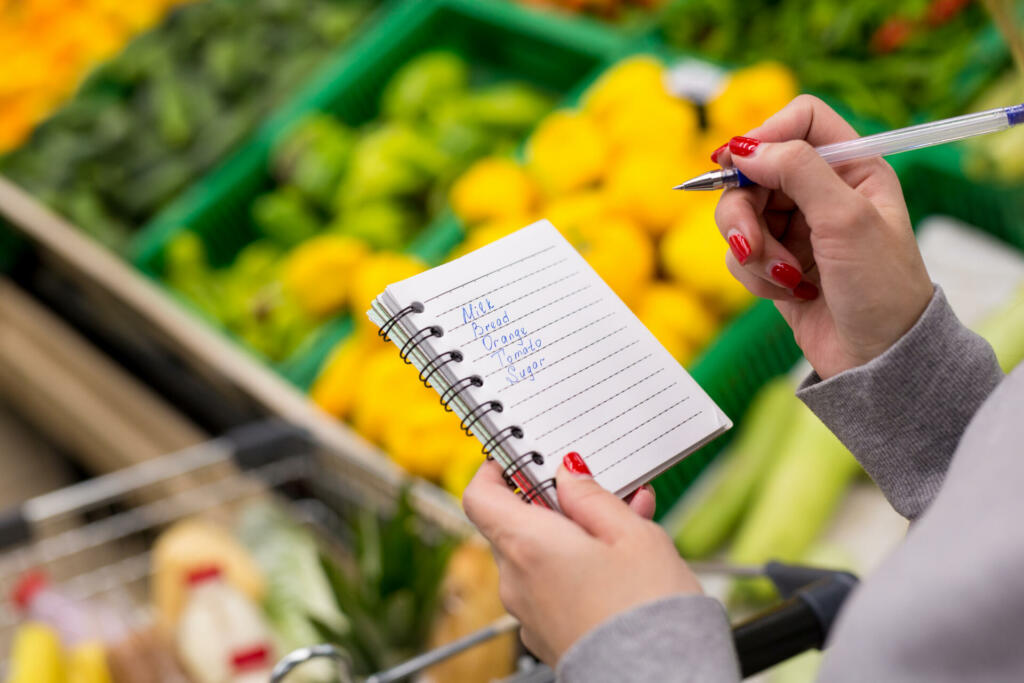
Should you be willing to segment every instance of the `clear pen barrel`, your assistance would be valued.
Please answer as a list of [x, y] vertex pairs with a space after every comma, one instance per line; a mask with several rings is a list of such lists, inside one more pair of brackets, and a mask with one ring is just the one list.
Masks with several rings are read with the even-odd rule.
[[869, 136], [850, 141], [821, 146], [816, 150], [822, 158], [833, 165], [856, 159], [877, 156], [883, 156], [964, 139], [972, 136], [1000, 131], [1009, 128], [1011, 124], [1005, 108], [999, 108], [935, 122], [918, 125]]

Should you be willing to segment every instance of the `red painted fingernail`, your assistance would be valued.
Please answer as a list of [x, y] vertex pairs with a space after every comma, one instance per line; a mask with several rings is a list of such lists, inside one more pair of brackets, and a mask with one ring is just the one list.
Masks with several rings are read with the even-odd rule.
[[789, 264], [780, 262], [772, 265], [769, 272], [772, 279], [782, 286], [788, 289], [794, 289], [800, 284], [803, 278], [801, 272]]
[[809, 301], [817, 298], [819, 291], [818, 287], [812, 283], [807, 281], [802, 281], [794, 288], [792, 293], [796, 298]]
[[732, 154], [744, 157], [751, 155], [759, 145], [760, 141], [755, 139], [740, 136], [736, 136], [731, 139], [729, 143], [729, 148]]
[[711, 154], [710, 158], [713, 163], [718, 163], [718, 158], [721, 154], [729, 145], [729, 143], [725, 143], [714, 150]]
[[749, 244], [745, 237], [737, 231], [734, 230], [729, 232], [727, 240], [734, 255], [737, 260], [741, 265], [745, 264], [751, 253], [751, 249]]
[[564, 456], [563, 461], [564, 466], [571, 472], [575, 474], [590, 475], [592, 474], [589, 468], [578, 452], [570, 452]]

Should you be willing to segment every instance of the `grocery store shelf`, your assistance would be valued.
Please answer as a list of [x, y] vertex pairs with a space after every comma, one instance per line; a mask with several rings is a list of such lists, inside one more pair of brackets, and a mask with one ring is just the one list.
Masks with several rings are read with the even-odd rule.
[[78, 334], [6, 279], [0, 279], [0, 386], [12, 407], [69, 452], [77, 456], [93, 471], [104, 472], [130, 465], [201, 441], [206, 437], [174, 409], [96, 350]]
[[464, 529], [467, 523], [456, 500], [431, 484], [409, 478], [381, 452], [339, 422], [319, 411], [302, 393], [219, 334], [199, 324], [190, 314], [176, 305], [152, 283], [6, 179], [0, 178], [0, 214], [35, 244], [42, 267], [61, 282], [68, 298], [79, 298], [79, 307], [87, 310], [96, 334], [116, 336], [116, 345], [129, 356], [162, 363], [165, 379], [182, 383], [187, 391], [207, 390], [207, 404], [231, 414], [234, 410], [240, 422], [274, 414], [308, 430], [318, 441], [340, 453], [384, 486], [396, 489], [409, 483], [414, 503], [421, 512], [447, 526]]

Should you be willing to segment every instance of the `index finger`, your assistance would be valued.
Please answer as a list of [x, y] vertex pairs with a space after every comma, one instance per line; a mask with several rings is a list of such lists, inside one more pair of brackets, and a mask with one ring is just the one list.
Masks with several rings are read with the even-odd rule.
[[511, 526], [517, 526], [533, 516], [546, 511], [541, 508], [525, 504], [507, 485], [502, 475], [502, 468], [495, 461], [485, 461], [464, 491], [462, 499], [464, 512], [470, 520], [488, 540], [494, 543], [496, 537], [501, 535], [502, 529]]
[[[857, 138], [857, 131], [844, 119], [823, 101], [811, 95], [802, 94], [795, 98], [759, 126], [745, 133], [743, 137], [749, 137], [765, 142], [777, 142], [793, 140], [804, 140], [814, 147]], [[731, 154], [727, 148], [718, 156], [718, 161], [723, 167], [732, 165]]]

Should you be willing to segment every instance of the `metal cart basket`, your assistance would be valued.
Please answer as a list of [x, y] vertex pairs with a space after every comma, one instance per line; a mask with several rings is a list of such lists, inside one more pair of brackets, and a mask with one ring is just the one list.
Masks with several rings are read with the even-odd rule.
[[[37, 497], [0, 515], [0, 641], [0, 652], [7, 654], [19, 616], [6, 597], [19, 576], [27, 570], [41, 568], [70, 595], [83, 599], [99, 598], [118, 607], [141, 623], [148, 621], [149, 549], [163, 527], [180, 519], [199, 514], [229, 521], [236, 508], [259, 497], [274, 496], [326, 543], [344, 542], [345, 518], [357, 509], [371, 509], [385, 515], [393, 508], [399, 493], [397, 486], [373, 477], [340, 454], [318, 444], [302, 431], [285, 422], [275, 420], [251, 424], [194, 447]], [[425, 528], [456, 530], [469, 528], [461, 518], [424, 518]], [[421, 511], [421, 517], [431, 515], [431, 509]]]

